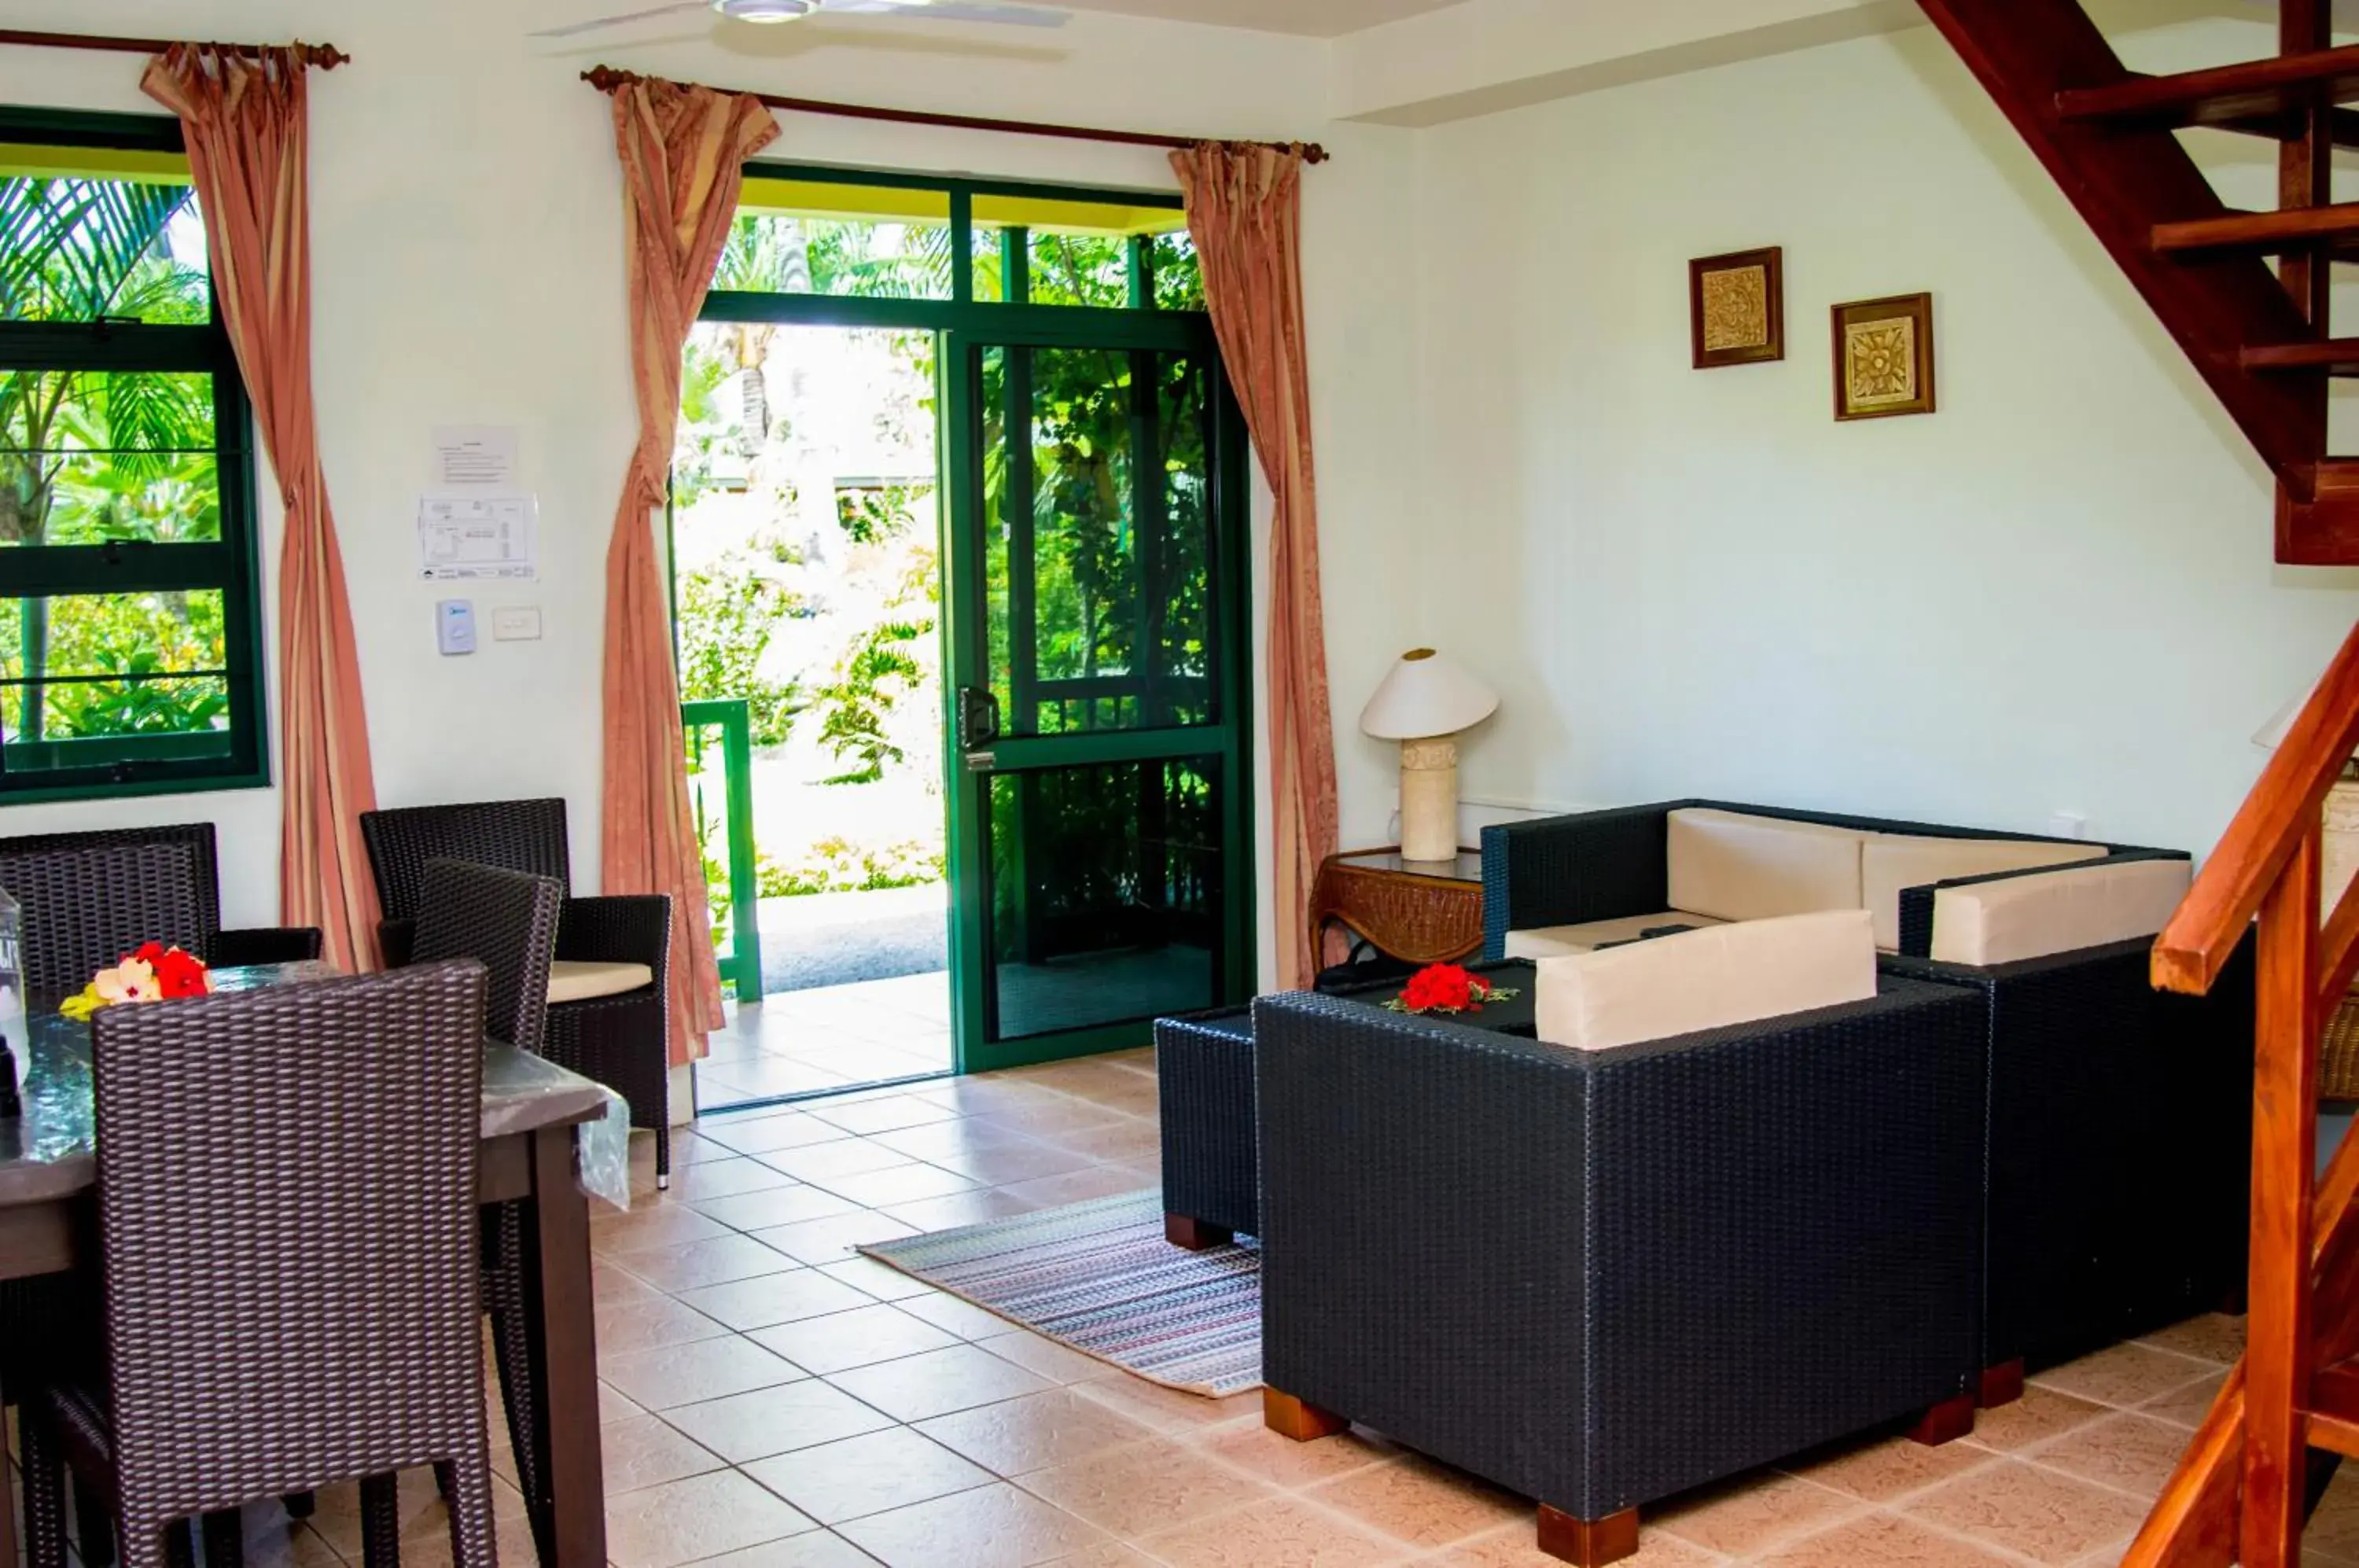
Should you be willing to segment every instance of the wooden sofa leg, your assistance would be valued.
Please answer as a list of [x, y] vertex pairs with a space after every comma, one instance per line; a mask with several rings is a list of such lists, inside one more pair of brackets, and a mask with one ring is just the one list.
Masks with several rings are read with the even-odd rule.
[[1540, 1552], [1585, 1568], [1596, 1568], [1636, 1554], [1639, 1544], [1639, 1515], [1636, 1508], [1595, 1520], [1583, 1520], [1542, 1504], [1538, 1509], [1538, 1542]]
[[1310, 1442], [1345, 1431], [1350, 1424], [1347, 1419], [1274, 1388], [1264, 1388], [1265, 1424], [1271, 1430], [1295, 1442]]
[[1982, 1409], [1995, 1409], [2016, 1401], [2024, 1397], [2026, 1365], [2023, 1359], [2018, 1358], [1984, 1370], [1979, 1375], [1975, 1401]]
[[1911, 1441], [1929, 1446], [1941, 1445], [1971, 1434], [1973, 1430], [1976, 1406], [1974, 1394], [1967, 1391], [1930, 1408], [1907, 1434]]
[[1201, 1251], [1234, 1241], [1234, 1231], [1226, 1227], [1213, 1225], [1190, 1216], [1175, 1214], [1166, 1214], [1166, 1239], [1173, 1246], [1193, 1251]]

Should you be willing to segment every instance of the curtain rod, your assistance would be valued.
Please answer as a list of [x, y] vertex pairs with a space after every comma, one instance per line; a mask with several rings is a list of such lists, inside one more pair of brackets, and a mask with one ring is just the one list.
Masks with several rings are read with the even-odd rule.
[[[171, 49], [174, 40], [138, 38], [103, 35], [68, 34], [14, 29], [0, 29], [0, 45], [6, 45], [159, 55]], [[298, 44], [292, 46], [309, 65], [330, 71], [352, 59], [332, 45]], [[265, 51], [259, 45], [219, 44], [213, 46], [249, 59], [260, 58]]]
[[[780, 110], [906, 124], [1186, 150], [1203, 144], [1201, 138], [930, 113], [753, 93], [764, 104]], [[647, 79], [632, 71], [601, 66], [582, 72], [582, 79], [605, 93]], [[1231, 145], [1262, 147], [1282, 151], [1299, 150], [1308, 164], [1326, 162], [1332, 156], [1319, 144], [1250, 142]]]

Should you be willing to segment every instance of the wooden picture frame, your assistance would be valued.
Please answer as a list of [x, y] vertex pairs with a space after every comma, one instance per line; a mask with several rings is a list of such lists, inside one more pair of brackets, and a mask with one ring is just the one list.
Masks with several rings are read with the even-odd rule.
[[1835, 419], [1845, 421], [1936, 412], [1934, 326], [1930, 292], [1837, 304], [1832, 310]]
[[1782, 360], [1785, 356], [1784, 289], [1782, 272], [1782, 247], [1773, 246], [1693, 259], [1689, 264], [1693, 368], [1701, 369]]

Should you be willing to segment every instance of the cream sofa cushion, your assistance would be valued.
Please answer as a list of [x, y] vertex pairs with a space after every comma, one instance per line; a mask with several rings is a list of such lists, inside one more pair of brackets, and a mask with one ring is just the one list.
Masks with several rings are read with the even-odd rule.
[[648, 965], [636, 964], [559, 961], [551, 964], [548, 995], [549, 1003], [559, 1004], [626, 994], [652, 985], [655, 974]]
[[1722, 926], [1601, 952], [1541, 960], [1536, 964], [1535, 1011], [1538, 1039], [1576, 1049], [1600, 1050], [1864, 1000], [1875, 996], [1876, 959], [1868, 913], [1856, 909], [1775, 918]]
[[2013, 840], [1984, 840], [1906, 835], [1874, 834], [1864, 838], [1862, 853], [1863, 899], [1874, 918], [1876, 944], [1886, 951], [1897, 951], [1900, 943], [1900, 894], [1903, 889], [1958, 878], [2063, 865], [2104, 857], [2110, 853], [2104, 845]]
[[1858, 831], [1699, 807], [1671, 811], [1668, 826], [1668, 903], [1732, 922], [1862, 907], [1861, 845], [1866, 835]]
[[1647, 931], [1674, 924], [1707, 928], [1725, 923], [1710, 917], [1670, 910], [1655, 914], [1575, 924], [1510, 931], [1504, 942], [1505, 958], [1534, 960], [1590, 953], [1599, 947], [1637, 940]]
[[2192, 865], [2185, 858], [2119, 861], [1937, 890], [1931, 957], [1939, 961], [1974, 965], [1996, 964], [2153, 935], [2161, 930], [2190, 888]]

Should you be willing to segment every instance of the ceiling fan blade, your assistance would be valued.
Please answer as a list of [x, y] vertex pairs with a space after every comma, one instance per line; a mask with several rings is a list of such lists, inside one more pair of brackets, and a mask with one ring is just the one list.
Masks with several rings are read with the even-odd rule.
[[984, 0], [821, 0], [821, 15], [896, 15], [918, 18], [1060, 28], [1071, 19], [1069, 13], [1043, 6], [984, 3]]
[[536, 38], [564, 38], [660, 16], [711, 10], [708, 0], [682, 0], [682, 2], [535, 32], [528, 36]]

